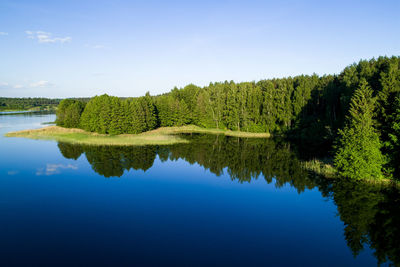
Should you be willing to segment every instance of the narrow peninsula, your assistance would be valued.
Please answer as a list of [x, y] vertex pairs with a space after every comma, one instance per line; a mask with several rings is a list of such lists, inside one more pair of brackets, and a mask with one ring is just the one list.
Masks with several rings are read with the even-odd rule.
[[271, 135], [267, 133], [256, 133], [235, 131], [216, 129], [207, 129], [192, 125], [186, 125], [188, 126], [174, 127], [163, 127], [138, 134], [122, 134], [118, 135], [102, 134], [92, 132], [88, 132], [84, 130], [75, 128], [66, 128], [58, 126], [50, 126], [42, 128], [29, 130], [25, 130], [7, 133], [5, 136], [10, 137], [18, 137], [34, 139], [51, 140], [76, 144], [95, 145], [110, 145], [121, 146], [144, 145], [168, 145], [182, 143], [187, 143], [188, 141], [178, 136], [178, 134], [203, 133], [204, 134], [220, 134], [233, 137], [252, 138], [267, 138]]

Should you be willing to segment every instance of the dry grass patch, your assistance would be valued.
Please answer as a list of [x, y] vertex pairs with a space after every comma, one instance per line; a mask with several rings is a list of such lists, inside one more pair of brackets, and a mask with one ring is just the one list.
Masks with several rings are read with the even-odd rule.
[[217, 129], [208, 129], [193, 125], [185, 125], [187, 126], [173, 127], [161, 127], [154, 130], [143, 133], [144, 134], [148, 135], [157, 134], [171, 134], [190, 133], [194, 133], [217, 134], [222, 134], [228, 136], [238, 137], [253, 138], [267, 138], [272, 136], [268, 133], [256, 133], [248, 132], [236, 131]]
[[116, 136], [88, 132], [78, 129], [65, 128], [57, 126], [51, 126], [33, 130], [25, 130], [7, 133], [5, 136], [10, 137], [20, 137], [33, 139], [52, 140], [79, 144], [96, 145], [119, 145], [117, 146], [126, 145], [166, 145], [189, 142], [177, 136], [163, 134], [153, 135], [133, 134], [115, 135]]
[[72, 143], [95, 145], [167, 145], [179, 143], [187, 143], [188, 141], [176, 135], [182, 133], [196, 133], [219, 134], [223, 134], [229, 136], [252, 138], [266, 138], [271, 136], [267, 133], [257, 133], [241, 132], [213, 129], [207, 129], [191, 125], [187, 126], [177, 127], [163, 127], [150, 131], [139, 134], [110, 135], [87, 132], [81, 129], [69, 128], [65, 128], [57, 126], [50, 126], [38, 129], [30, 130], [25, 130], [7, 133], [5, 136], [10, 137], [20, 137], [34, 139], [38, 139], [53, 140]]

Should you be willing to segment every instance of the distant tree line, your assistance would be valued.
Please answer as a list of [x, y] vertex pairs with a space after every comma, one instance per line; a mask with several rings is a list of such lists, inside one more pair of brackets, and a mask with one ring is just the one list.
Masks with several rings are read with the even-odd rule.
[[303, 75], [292, 77], [239, 83], [227, 82], [212, 83], [202, 88], [191, 84], [181, 89], [175, 88], [168, 93], [162, 95], [123, 99], [106, 95], [98, 96], [91, 99], [83, 110], [77, 106], [70, 109], [66, 108], [71, 102], [57, 113], [57, 123], [62, 126], [65, 119], [74, 116], [74, 123], [71, 127], [79, 127], [88, 131], [110, 134], [138, 133], [164, 126], [180, 126], [188, 124], [194, 124], [202, 127], [254, 132], [268, 132], [278, 135], [283, 134], [319, 148], [334, 146], [335, 164], [341, 175], [353, 178], [374, 178], [379, 179], [385, 176], [399, 175], [400, 139], [400, 57], [379, 57], [378, 59], [364, 60], [346, 67], [339, 75]]
[[[55, 111], [58, 106], [62, 100], [61, 98], [14, 98], [0, 97], [0, 111], [8, 110], [12, 111], [19, 110], [38, 110]], [[89, 102], [90, 98], [72, 98], [72, 99], [85, 103]]]
[[60, 103], [61, 99], [38, 98], [8, 98], [0, 97], [0, 111], [5, 110], [27, 110], [35, 108], [42, 110], [46, 109], [47, 110], [51, 109], [55, 109], [58, 104]]

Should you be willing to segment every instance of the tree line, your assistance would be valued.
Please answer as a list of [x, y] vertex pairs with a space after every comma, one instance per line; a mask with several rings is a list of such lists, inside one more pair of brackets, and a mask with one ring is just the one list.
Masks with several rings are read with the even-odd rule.
[[60, 103], [61, 99], [38, 98], [10, 98], [0, 97], [0, 111], [5, 110], [26, 110], [34, 108], [43, 109], [55, 109], [59, 103]]
[[[199, 87], [192, 84], [179, 89], [175, 88], [166, 94], [155, 96], [146, 95], [142, 97], [123, 99], [106, 95], [97, 96], [91, 99], [84, 108], [76, 104], [77, 100], [59, 106], [57, 113], [57, 124], [66, 127], [78, 127], [89, 131], [107, 134], [138, 133], [165, 126], [179, 126], [192, 124], [207, 128], [214, 128], [254, 132], [267, 132], [277, 135], [284, 135], [318, 147], [326, 147], [334, 153], [336, 167], [341, 175], [357, 179], [391, 177], [399, 174], [400, 142], [400, 57], [381, 57], [370, 60], [362, 60], [347, 67], [338, 75], [302, 75], [293, 77], [238, 83], [231, 81], [212, 83], [204, 87]], [[65, 119], [74, 117], [72, 124], [65, 125]]]
[[[58, 98], [41, 98], [37, 97], [33, 98], [16, 98], [0, 97], [0, 111], [8, 110], [12, 111], [17, 110], [28, 110], [32, 109], [37, 110], [45, 110], [54, 112], [59, 104], [64, 99]], [[73, 99], [83, 103], [87, 103], [91, 98], [73, 98]]]

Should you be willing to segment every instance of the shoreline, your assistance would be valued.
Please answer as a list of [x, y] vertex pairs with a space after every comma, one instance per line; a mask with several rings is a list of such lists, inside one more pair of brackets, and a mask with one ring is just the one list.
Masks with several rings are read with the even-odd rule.
[[228, 131], [217, 129], [209, 129], [198, 127], [199, 126], [187, 125], [189, 126], [173, 127], [164, 127], [138, 134], [127, 134], [115, 135], [101, 134], [90, 132], [75, 128], [65, 128], [58, 126], [49, 126], [37, 129], [30, 129], [6, 133], [5, 137], [18, 137], [39, 140], [52, 140], [70, 143], [92, 145], [114, 145], [119, 146], [142, 145], [168, 145], [180, 143], [188, 143], [188, 141], [176, 135], [183, 133], [189, 134], [192, 133], [218, 134], [222, 134], [227, 136], [249, 138], [269, 138], [271, 135], [267, 133], [255, 133], [232, 131]]
[[[312, 172], [317, 175], [321, 175], [327, 179], [337, 180], [335, 179], [348, 179], [339, 175], [338, 175], [336, 170], [333, 165], [331, 157], [323, 160], [315, 159], [311, 160], [302, 162], [303, 168], [310, 172]], [[400, 190], [400, 182], [386, 177], [379, 179], [374, 179], [368, 178], [356, 180], [355, 181], [366, 183], [379, 186], [392, 186]]]
[[[176, 127], [162, 127], [149, 131], [138, 134], [124, 134], [118, 135], [100, 134], [92, 132], [88, 132], [81, 129], [73, 128], [65, 128], [58, 126], [48, 126], [37, 129], [30, 129], [6, 133], [4, 136], [9, 137], [15, 137], [32, 139], [37, 140], [52, 140], [60, 142], [98, 146], [102, 145], [121, 146], [165, 145], [188, 143], [189, 141], [177, 136], [179, 134], [185, 134], [198, 133], [220, 135], [245, 138], [270, 138], [272, 135], [268, 133], [255, 133], [203, 128], [191, 125]], [[302, 162], [303, 168], [316, 174], [321, 175], [328, 179], [344, 179], [337, 174], [335, 169], [332, 164], [332, 159], [313, 160]], [[388, 178], [384, 178], [379, 180], [369, 179], [360, 180], [360, 182], [368, 183], [377, 185], [392, 186], [400, 188], [400, 183]]]

